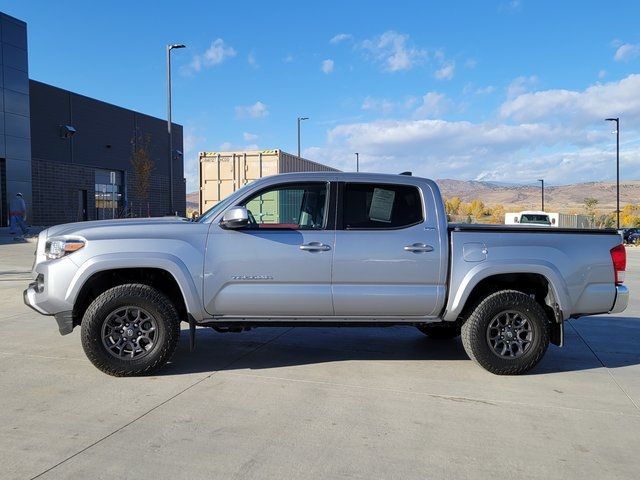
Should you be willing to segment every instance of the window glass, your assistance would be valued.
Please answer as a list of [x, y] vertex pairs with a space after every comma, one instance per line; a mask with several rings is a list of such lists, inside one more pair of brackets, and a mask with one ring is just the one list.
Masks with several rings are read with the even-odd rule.
[[105, 219], [109, 219], [122, 217], [125, 213], [122, 209], [124, 204], [123, 199], [123, 175], [121, 171], [115, 171], [115, 183], [111, 185], [111, 171], [107, 170], [101, 170], [95, 169], [95, 196], [96, 218], [100, 220]]
[[417, 188], [412, 186], [380, 184], [346, 183], [344, 192], [343, 213], [343, 224], [345, 229], [392, 229], [405, 227], [419, 223], [423, 220], [422, 200]]
[[250, 223], [248, 228], [314, 229], [320, 229], [324, 228], [327, 199], [327, 186], [324, 182], [303, 184], [280, 185], [262, 191], [242, 203], [249, 210]]
[[523, 214], [521, 217], [520, 223], [550, 225], [551, 223], [547, 215], [533, 214]]

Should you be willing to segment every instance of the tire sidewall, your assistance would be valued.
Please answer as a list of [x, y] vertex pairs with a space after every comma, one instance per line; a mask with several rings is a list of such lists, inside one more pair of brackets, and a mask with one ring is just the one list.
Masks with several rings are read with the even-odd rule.
[[[537, 302], [524, 293], [513, 291], [502, 291], [489, 296], [478, 306], [465, 326], [474, 330], [466, 337], [465, 348], [469, 347], [473, 353], [472, 357], [485, 368], [493, 373], [510, 374], [524, 373], [537, 364], [545, 353], [549, 343], [548, 321], [545, 312]], [[507, 311], [517, 311], [528, 319], [532, 328], [532, 341], [525, 353], [517, 358], [506, 358], [498, 356], [491, 347], [487, 339], [487, 332], [489, 325], [496, 316]]]
[[[82, 342], [85, 352], [95, 366], [107, 373], [118, 375], [136, 374], [156, 364], [165, 353], [167, 344], [172, 338], [175, 343], [176, 332], [170, 329], [176, 329], [179, 335], [179, 322], [175, 322], [177, 314], [171, 303], [162, 295], [153, 288], [142, 285], [123, 285], [109, 290], [98, 296], [86, 311], [82, 323]], [[108, 316], [115, 310], [127, 306], [141, 307], [154, 317], [158, 330], [154, 344], [151, 351], [142, 357], [129, 360], [118, 358], [109, 353], [102, 341], [102, 327]]]

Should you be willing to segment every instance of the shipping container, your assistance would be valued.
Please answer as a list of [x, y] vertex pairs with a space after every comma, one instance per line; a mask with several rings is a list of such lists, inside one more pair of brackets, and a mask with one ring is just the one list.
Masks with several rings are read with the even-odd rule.
[[282, 173], [321, 171], [338, 171], [337, 169], [302, 158], [285, 152], [279, 149], [272, 150], [223, 152], [200, 152], [199, 156], [200, 174], [200, 188], [199, 203], [200, 213], [204, 212], [235, 191], [245, 185], [262, 177]]

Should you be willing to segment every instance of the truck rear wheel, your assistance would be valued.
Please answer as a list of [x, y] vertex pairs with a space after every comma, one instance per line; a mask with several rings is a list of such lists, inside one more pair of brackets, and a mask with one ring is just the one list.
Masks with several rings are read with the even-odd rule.
[[429, 323], [417, 326], [418, 329], [424, 334], [433, 339], [450, 339], [457, 338], [461, 333], [461, 327], [458, 321], [453, 322], [439, 321], [441, 322]]
[[92, 364], [105, 373], [115, 376], [130, 376], [150, 374], [162, 368], [170, 359], [176, 349], [180, 331], [180, 320], [175, 307], [169, 299], [157, 290], [147, 285], [139, 284], [126, 284], [109, 289], [97, 297], [90, 305], [83, 316], [81, 337], [83, 349]]
[[511, 290], [505, 290], [491, 294], [476, 307], [462, 326], [462, 340], [465, 350], [471, 359], [490, 372], [501, 375], [515, 375], [525, 373], [538, 364], [547, 350], [549, 342], [549, 325], [545, 312], [535, 300], [522, 292]]

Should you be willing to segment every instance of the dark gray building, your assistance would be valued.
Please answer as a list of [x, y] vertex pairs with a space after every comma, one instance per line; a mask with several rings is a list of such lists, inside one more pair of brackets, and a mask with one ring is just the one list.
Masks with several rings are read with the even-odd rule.
[[8, 220], [8, 200], [20, 191], [23, 195], [28, 205], [32, 203], [32, 179], [30, 129], [29, 88], [26, 23], [9, 16], [0, 13], [0, 71], [0, 190], [1, 196], [0, 209], [4, 226]]
[[[28, 224], [43, 225], [126, 216], [157, 216], [171, 213], [168, 137], [166, 121], [28, 79], [26, 23], [0, 13], [3, 83], [0, 99], [0, 186], [3, 225], [8, 220], [7, 201], [18, 192], [22, 193], [28, 205]], [[185, 181], [183, 177], [183, 127], [173, 123], [173, 208], [181, 215], [185, 215]], [[148, 154], [152, 168], [146, 194], [139, 189], [141, 174], [131, 161], [134, 147], [142, 147]]]
[[[35, 81], [30, 80], [32, 151], [33, 224], [46, 225], [72, 221], [111, 218], [115, 215], [157, 216], [171, 213], [170, 199], [167, 125], [166, 121], [109, 104]], [[181, 125], [173, 124], [172, 132], [174, 151], [174, 208], [181, 215], [185, 214], [185, 187], [182, 156], [183, 134]], [[139, 174], [131, 162], [133, 147], [146, 142], [149, 156], [153, 164], [147, 198], [141, 198], [138, 190]]]

